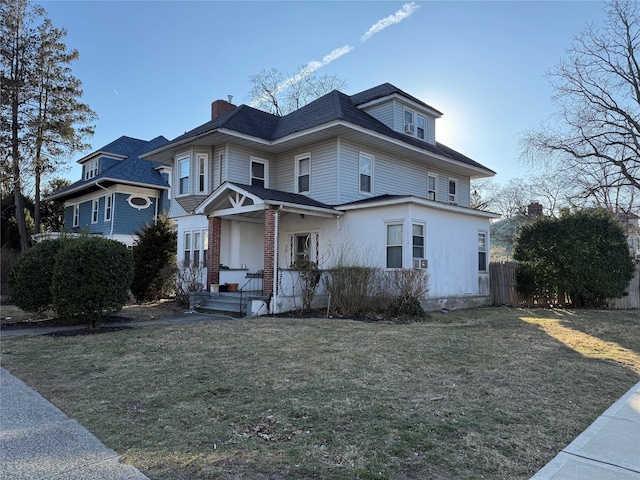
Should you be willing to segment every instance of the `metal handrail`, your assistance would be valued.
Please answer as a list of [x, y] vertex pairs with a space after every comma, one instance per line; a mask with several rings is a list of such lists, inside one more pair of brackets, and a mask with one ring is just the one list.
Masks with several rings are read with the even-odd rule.
[[[262, 285], [263, 276], [263, 272], [258, 272], [253, 274], [247, 274], [249, 278], [242, 287], [238, 290], [240, 294], [239, 312], [240, 318], [242, 315], [242, 311], [244, 303], [245, 291], [249, 291], [253, 292], [258, 291], [262, 291], [262, 288], [258, 289], [254, 287], [258, 287], [258, 279]], [[250, 285], [255, 288], [252, 289], [246, 287]]]

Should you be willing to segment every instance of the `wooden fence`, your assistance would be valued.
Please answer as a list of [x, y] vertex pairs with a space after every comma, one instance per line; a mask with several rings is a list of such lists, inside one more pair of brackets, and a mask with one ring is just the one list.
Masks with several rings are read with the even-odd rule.
[[[514, 262], [491, 262], [489, 266], [490, 280], [490, 288], [492, 303], [494, 305], [543, 304], [539, 299], [527, 298], [519, 294], [516, 289], [516, 276], [518, 264]], [[624, 297], [612, 300], [608, 302], [608, 308], [613, 309], [636, 309], [640, 308], [640, 265], [636, 265], [636, 276], [631, 281], [627, 290], [630, 293]], [[561, 300], [553, 303], [564, 303]]]

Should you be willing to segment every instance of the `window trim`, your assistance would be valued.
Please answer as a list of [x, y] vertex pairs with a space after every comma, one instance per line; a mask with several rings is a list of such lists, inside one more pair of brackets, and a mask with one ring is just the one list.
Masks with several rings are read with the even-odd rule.
[[[434, 173], [428, 173], [427, 176], [427, 199], [430, 200], [435, 201], [437, 200], [438, 180], [438, 175]], [[430, 178], [434, 178], [434, 189], [430, 190], [429, 182]], [[433, 192], [433, 198], [431, 198], [430, 193]]]
[[[181, 261], [182, 267], [193, 267], [197, 257], [198, 264], [194, 268], [207, 268], [208, 256], [208, 228], [200, 229], [184, 230], [182, 236], [183, 240], [181, 254]], [[189, 256], [188, 264], [186, 263], [187, 251]], [[196, 243], [200, 243], [199, 244], [196, 249]], [[196, 237], [199, 240], [196, 242]]]
[[73, 227], [77, 227], [79, 226], [80, 206], [79, 204], [73, 204], [73, 216], [72, 225]]
[[91, 224], [96, 224], [98, 223], [99, 215], [99, 198], [95, 199], [92, 199], [92, 207], [91, 220]]
[[[412, 259], [426, 259], [426, 223], [417, 221], [412, 221], [411, 225], [412, 231], [411, 230], [412, 238]], [[414, 229], [415, 225], [421, 227], [422, 231], [422, 235], [418, 236], [414, 234]], [[422, 251], [422, 256], [415, 256], [415, 249], [419, 247]], [[416, 237], [420, 237], [422, 240], [422, 245], [416, 246], [415, 239]]]
[[[487, 230], [480, 230], [477, 235], [478, 241], [478, 273], [488, 273], [489, 255], [488, 256], [489, 250], [489, 236]], [[483, 236], [483, 249], [481, 249], [481, 245], [480, 240]], [[483, 269], [481, 263], [481, 255], [484, 254], [484, 258], [482, 259], [483, 265]]]
[[109, 194], [111, 195], [104, 195], [105, 201], [104, 221], [107, 222], [111, 221], [112, 217], [113, 204], [114, 202], [113, 194]]
[[[358, 180], [358, 191], [362, 194], [373, 195], [374, 187], [373, 189], [374, 175], [374, 165], [375, 159], [374, 155], [369, 154], [365, 152], [359, 151]], [[363, 157], [368, 158], [370, 162], [370, 170], [371, 170], [369, 174], [363, 173], [362, 164]], [[369, 191], [362, 190], [362, 176], [369, 176]]]
[[199, 194], [207, 193], [208, 189], [209, 178], [209, 154], [205, 153], [196, 153], [196, 161], [197, 179], [196, 192]]
[[309, 260], [319, 266], [319, 260], [320, 256], [319, 252], [320, 238], [320, 230], [307, 230], [305, 231], [297, 231], [288, 233], [290, 266], [294, 266], [298, 259], [297, 248], [297, 238], [305, 235], [309, 236]]
[[[191, 171], [191, 153], [179, 154], [176, 159], [178, 168], [177, 169], [177, 196], [182, 196], [189, 195], [190, 191]], [[183, 163], [187, 165], [187, 175], [182, 177], [182, 167]], [[183, 180], [186, 179], [186, 185], [183, 191]]]
[[[404, 133], [408, 135], [415, 136], [415, 117], [416, 113], [412, 110], [404, 106], [404, 114], [403, 118], [404, 130], [403, 128]], [[408, 122], [407, 115], [411, 115], [411, 120], [412, 121]]]
[[[306, 154], [297, 155], [295, 158], [295, 167], [296, 189], [296, 193], [310, 193], [311, 181], [311, 153], [304, 153]], [[309, 161], [308, 162], [308, 171], [305, 175], [300, 173], [300, 163], [305, 160]], [[305, 176], [308, 177], [307, 182], [308, 188], [305, 190], [300, 189], [300, 179]]]
[[95, 177], [98, 173], [99, 159], [95, 158], [85, 163], [84, 176], [84, 180], [87, 180]]
[[[447, 197], [448, 203], [453, 205], [457, 205], [458, 201], [457, 202], [458, 196], [458, 180], [454, 178], [449, 178], [448, 182]], [[451, 190], [451, 185], [454, 185], [454, 192], [452, 195]]]
[[[385, 269], [399, 269], [403, 268], [404, 263], [403, 259], [404, 253], [404, 223], [401, 221], [390, 221], [385, 223]], [[389, 266], [389, 248], [397, 248], [400, 247], [400, 266]], [[400, 227], [401, 238], [399, 244], [389, 244], [389, 227]]]
[[[416, 114], [416, 118], [415, 131], [416, 138], [423, 140], [426, 140], [427, 130], [427, 125], [426, 116], [420, 114]], [[422, 136], [419, 135], [419, 129], [420, 131], [419, 123], [421, 119], [423, 124], [422, 131]]]
[[262, 179], [264, 184], [263, 188], [269, 188], [269, 184], [268, 180], [269, 176], [269, 164], [268, 160], [263, 159], [255, 157], [250, 157], [249, 172], [249, 185], [254, 186], [253, 182], [254, 178], [256, 179], [260, 179], [260, 177], [253, 177], [253, 163], [259, 163], [264, 165], [264, 178]]
[[222, 184], [222, 170], [224, 158], [224, 152], [219, 152], [218, 155], [217, 162], [217, 166], [216, 177], [214, 180], [216, 183], [216, 188]]

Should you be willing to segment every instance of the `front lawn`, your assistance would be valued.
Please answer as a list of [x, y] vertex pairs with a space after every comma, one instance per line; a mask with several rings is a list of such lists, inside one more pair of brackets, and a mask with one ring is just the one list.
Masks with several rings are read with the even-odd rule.
[[2, 364], [82, 424], [152, 479], [430, 479], [527, 479], [536, 472], [640, 379], [640, 312], [491, 308], [435, 315], [427, 323], [397, 324], [328, 319], [264, 318], [139, 328], [109, 333], [71, 337], [3, 338]]

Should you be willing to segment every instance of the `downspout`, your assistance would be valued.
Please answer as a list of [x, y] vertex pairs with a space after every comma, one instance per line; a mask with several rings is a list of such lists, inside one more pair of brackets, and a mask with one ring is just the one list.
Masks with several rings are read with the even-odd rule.
[[[111, 194], [113, 199], [111, 207], [112, 208], [111, 217], [111, 222], [110, 233], [109, 235], [112, 240], [115, 220], [115, 198], [113, 197], [113, 193], [111, 192], [105, 187], [99, 184], [99, 181], [95, 181], [94, 184], [98, 187], [110, 193]], [[105, 209], [106, 207], [106, 199], [105, 201]]]

